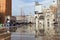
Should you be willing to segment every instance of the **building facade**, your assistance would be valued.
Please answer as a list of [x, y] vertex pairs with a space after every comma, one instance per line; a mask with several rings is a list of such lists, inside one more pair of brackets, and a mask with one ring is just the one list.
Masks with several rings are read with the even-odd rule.
[[35, 23], [35, 19], [33, 15], [26, 15], [27, 22], [30, 23], [28, 22]]
[[48, 35], [55, 35], [55, 28], [54, 24], [55, 20], [54, 14], [50, 8], [49, 9], [45, 9], [44, 12], [44, 24], [45, 34]]
[[21, 23], [27, 22], [26, 16], [15, 16], [16, 18], [16, 22]]
[[[12, 8], [11, 7], [12, 7], [12, 0], [0, 0], [0, 13], [2, 15], [2, 17], [0, 17], [3, 20], [2, 23], [4, 23], [5, 22], [5, 16], [8, 16], [8, 15], [11, 16], [12, 14], [11, 14], [12, 13]], [[4, 17], [2, 18], [2, 17]]]
[[36, 36], [41, 35], [43, 35], [44, 31], [44, 15], [43, 11], [42, 4], [39, 4], [39, 2], [35, 2], [35, 14], [36, 24], [35, 28]]
[[52, 7], [52, 6], [48, 8], [44, 8], [41, 4], [39, 5], [36, 1], [35, 8], [35, 13], [36, 25], [36, 29], [35, 27], [36, 31], [36, 35], [55, 35], [55, 25], [54, 27], [55, 19], [55, 12], [56, 14], [55, 10], [56, 12], [55, 7]]
[[[53, 0], [51, 5], [49, 6], [49, 8], [47, 8], [45, 13], [45, 20], [47, 22], [47, 24], [44, 22], [46, 24], [45, 27], [47, 27], [48, 32], [49, 30], [53, 30], [51, 31], [52, 34], [51, 35], [53, 34], [53, 35], [56, 35], [56, 27], [57, 27], [57, 25], [55, 25], [56, 24], [56, 14], [57, 14], [57, 0]], [[49, 28], [49, 26], [51, 27]], [[47, 25], [47, 26], [46, 25]]]
[[57, 12], [57, 19], [56, 17], [58, 24], [58, 26], [57, 30], [59, 35], [60, 35], [60, 0], [57, 0], [57, 7], [58, 5]]

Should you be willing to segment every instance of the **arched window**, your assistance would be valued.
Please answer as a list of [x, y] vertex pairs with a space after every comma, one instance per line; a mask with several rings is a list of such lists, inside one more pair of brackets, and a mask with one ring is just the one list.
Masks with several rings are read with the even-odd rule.
[[37, 16], [34, 17], [37, 18]]
[[39, 19], [39, 20], [44, 19], [44, 16], [40, 16]]

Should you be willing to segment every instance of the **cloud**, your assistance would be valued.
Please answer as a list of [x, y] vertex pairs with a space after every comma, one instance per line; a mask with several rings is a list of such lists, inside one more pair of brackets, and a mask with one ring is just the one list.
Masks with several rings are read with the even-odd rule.
[[[29, 8], [33, 8], [34, 4], [34, 2], [28, 3], [26, 3], [22, 1], [17, 0], [15, 1], [13, 0], [12, 3], [13, 3], [12, 6], [12, 15], [20, 15], [21, 8], [22, 8], [26, 11], [26, 10], [29, 11], [24, 13], [28, 14], [27, 13], [30, 11]], [[16, 3], [17, 2], [19, 3]]]

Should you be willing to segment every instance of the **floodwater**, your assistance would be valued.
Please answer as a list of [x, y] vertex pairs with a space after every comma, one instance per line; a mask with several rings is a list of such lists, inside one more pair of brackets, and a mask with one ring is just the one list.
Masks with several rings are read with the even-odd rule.
[[12, 33], [11, 38], [11, 40], [35, 40], [35, 38], [34, 34], [30, 34], [24, 33], [26, 34], [22, 33], [24, 34], [18, 33], [14, 32], [16, 33]]
[[[47, 37], [41, 36], [40, 36], [36, 38], [35, 37], [35, 31], [34, 33], [35, 29], [35, 24], [30, 24], [32, 25], [29, 24], [27, 25], [22, 25], [18, 26], [16, 32], [12, 32], [11, 35], [11, 40], [45, 40], [46, 38]], [[52, 39], [51, 37], [50, 39]], [[47, 39], [48, 39], [49, 38], [47, 38]]]
[[11, 40], [35, 40], [35, 35], [33, 31], [34, 31], [35, 25], [36, 24], [30, 25], [31, 24], [27, 25], [22, 25], [18, 26], [18, 30], [17, 28], [16, 32], [12, 32], [11, 35]]

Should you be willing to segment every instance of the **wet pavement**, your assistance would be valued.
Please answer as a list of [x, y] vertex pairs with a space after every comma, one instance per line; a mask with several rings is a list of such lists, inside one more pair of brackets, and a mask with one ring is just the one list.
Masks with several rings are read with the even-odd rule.
[[34, 34], [24, 33], [13, 32], [11, 36], [11, 40], [35, 40], [35, 38]]
[[42, 40], [42, 38], [41, 37], [37, 38], [35, 38], [35, 24], [31, 24], [33, 25], [27, 25], [19, 26], [17, 30], [16, 31], [16, 32], [11, 33], [11, 40]]

